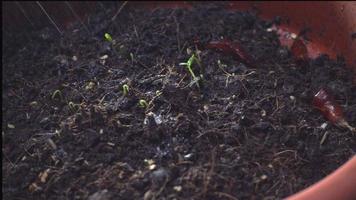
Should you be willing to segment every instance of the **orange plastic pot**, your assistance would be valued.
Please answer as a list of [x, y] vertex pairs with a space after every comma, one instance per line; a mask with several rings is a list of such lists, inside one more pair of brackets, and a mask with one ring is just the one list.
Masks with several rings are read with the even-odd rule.
[[311, 200], [315, 199], [330, 200], [352, 200], [356, 199], [356, 156], [355, 156], [338, 169], [328, 176], [322, 180], [315, 184], [303, 190], [296, 194], [285, 199], [287, 200]]

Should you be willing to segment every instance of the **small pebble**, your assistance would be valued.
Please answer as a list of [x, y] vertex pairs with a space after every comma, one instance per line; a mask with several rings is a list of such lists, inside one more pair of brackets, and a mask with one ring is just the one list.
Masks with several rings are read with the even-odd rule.
[[149, 170], [153, 170], [156, 169], [156, 165], [154, 164], [150, 165], [149, 166]]
[[44, 118], [38, 123], [43, 124], [44, 124], [50, 121], [49, 117], [46, 117]]
[[115, 144], [111, 142], [106, 143], [110, 146], [115, 146]]
[[323, 129], [325, 129], [326, 128], [328, 124], [327, 123], [323, 123], [320, 127]]
[[261, 180], [266, 180], [267, 179], [267, 175], [263, 175], [259, 178], [261, 178]]
[[156, 169], [156, 165], [154, 160], [150, 159], [147, 160], [146, 158], [144, 161], [148, 166], [149, 170], [152, 170]]
[[182, 186], [174, 186], [173, 188], [175, 191], [180, 192], [182, 190]]
[[8, 128], [13, 129], [15, 128], [15, 125], [11, 124], [7, 124]]
[[264, 117], [266, 116], [266, 111], [265, 110], [261, 110], [261, 116]]
[[292, 39], [296, 39], [297, 38], [297, 34], [293, 33], [291, 33], [291, 37]]
[[108, 55], [104, 55], [99, 58], [103, 60], [104, 60], [108, 58]]
[[162, 123], [162, 119], [161, 115], [155, 115], [154, 113], [154, 119], [156, 124], [159, 125]]
[[184, 154], [184, 158], [187, 159], [191, 158], [193, 155], [194, 154], [190, 153], [185, 155]]

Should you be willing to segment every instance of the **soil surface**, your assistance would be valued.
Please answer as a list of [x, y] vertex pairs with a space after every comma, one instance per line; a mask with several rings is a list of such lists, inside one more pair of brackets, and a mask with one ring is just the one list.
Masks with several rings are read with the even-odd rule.
[[[289, 49], [280, 45], [277, 34], [269, 29], [279, 20], [262, 21], [253, 13], [229, 12], [216, 5], [195, 5], [192, 10], [172, 9], [141, 10], [126, 6], [114, 21], [110, 20], [116, 11], [99, 7], [98, 12], [85, 21], [86, 25], [75, 24], [60, 37], [55, 29], [49, 28], [13, 36], [14, 45], [5, 47], [3, 52], [2, 109], [2, 180], [3, 198], [8, 199], [81, 199], [98, 200], [121, 199], [280, 199], [296, 192], [320, 180], [354, 155], [356, 150], [356, 141], [351, 132], [331, 124], [311, 104], [312, 97], [322, 87], [329, 88], [344, 111], [345, 117], [352, 126], [356, 126], [356, 88], [352, 82], [352, 72], [346, 68], [342, 59], [331, 60], [324, 54], [314, 60], [296, 61]], [[237, 41], [255, 61], [252, 67], [235, 57], [212, 50], [197, 47], [194, 42], [197, 38], [203, 43], [225, 39]], [[193, 53], [201, 63], [193, 62], [192, 68], [199, 81], [194, 81], [186, 67], [178, 64], [187, 62]], [[110, 42], [104, 39], [104, 33], [110, 33], [114, 41]], [[139, 105], [139, 100], [146, 100], [146, 108]], [[125, 83], [129, 89], [126, 95], [122, 90]]]

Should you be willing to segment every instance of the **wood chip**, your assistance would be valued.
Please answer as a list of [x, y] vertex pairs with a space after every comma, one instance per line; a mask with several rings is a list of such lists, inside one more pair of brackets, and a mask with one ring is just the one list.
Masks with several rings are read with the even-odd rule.
[[46, 169], [45, 171], [40, 173], [39, 176], [41, 182], [44, 183], [45, 183], [48, 177], [48, 173], [50, 172], [50, 169]]

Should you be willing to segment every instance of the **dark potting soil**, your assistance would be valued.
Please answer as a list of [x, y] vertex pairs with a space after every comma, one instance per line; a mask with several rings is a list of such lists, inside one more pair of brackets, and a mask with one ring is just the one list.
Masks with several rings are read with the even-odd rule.
[[[356, 126], [356, 88], [352, 82], [352, 72], [346, 68], [342, 59], [332, 60], [323, 55], [314, 60], [296, 61], [288, 48], [280, 45], [277, 34], [268, 30], [274, 22], [262, 21], [253, 13], [229, 12], [216, 5], [196, 5], [192, 10], [174, 9], [140, 10], [126, 6], [113, 23], [111, 18], [117, 10], [103, 9], [88, 19], [89, 34], [81, 24], [75, 24], [59, 39], [54, 29], [44, 29], [27, 33], [32, 40], [18, 44], [21, 48], [7, 47], [3, 53], [2, 120], [2, 150], [3, 198], [8, 199], [87, 199], [91, 200], [126, 199], [280, 199], [296, 192], [323, 178], [355, 154], [356, 142], [351, 132], [329, 123], [311, 104], [312, 97], [323, 86], [333, 92], [338, 103], [342, 106], [346, 118], [352, 126]], [[253, 66], [248, 66], [233, 56], [207, 49], [198, 49], [194, 42], [197, 38], [203, 43], [225, 39], [238, 42], [255, 61]], [[179, 64], [187, 61], [193, 52], [201, 62], [192, 64], [196, 76], [203, 75], [202, 81], [194, 82], [188, 70]], [[105, 41], [103, 36], [106, 32], [111, 34], [115, 44]], [[138, 104], [139, 100], [145, 100], [149, 107], [141, 108]], [[126, 83], [129, 87], [128, 95], [124, 95], [122, 87]], [[16, 41], [22, 37], [14, 35]]]

